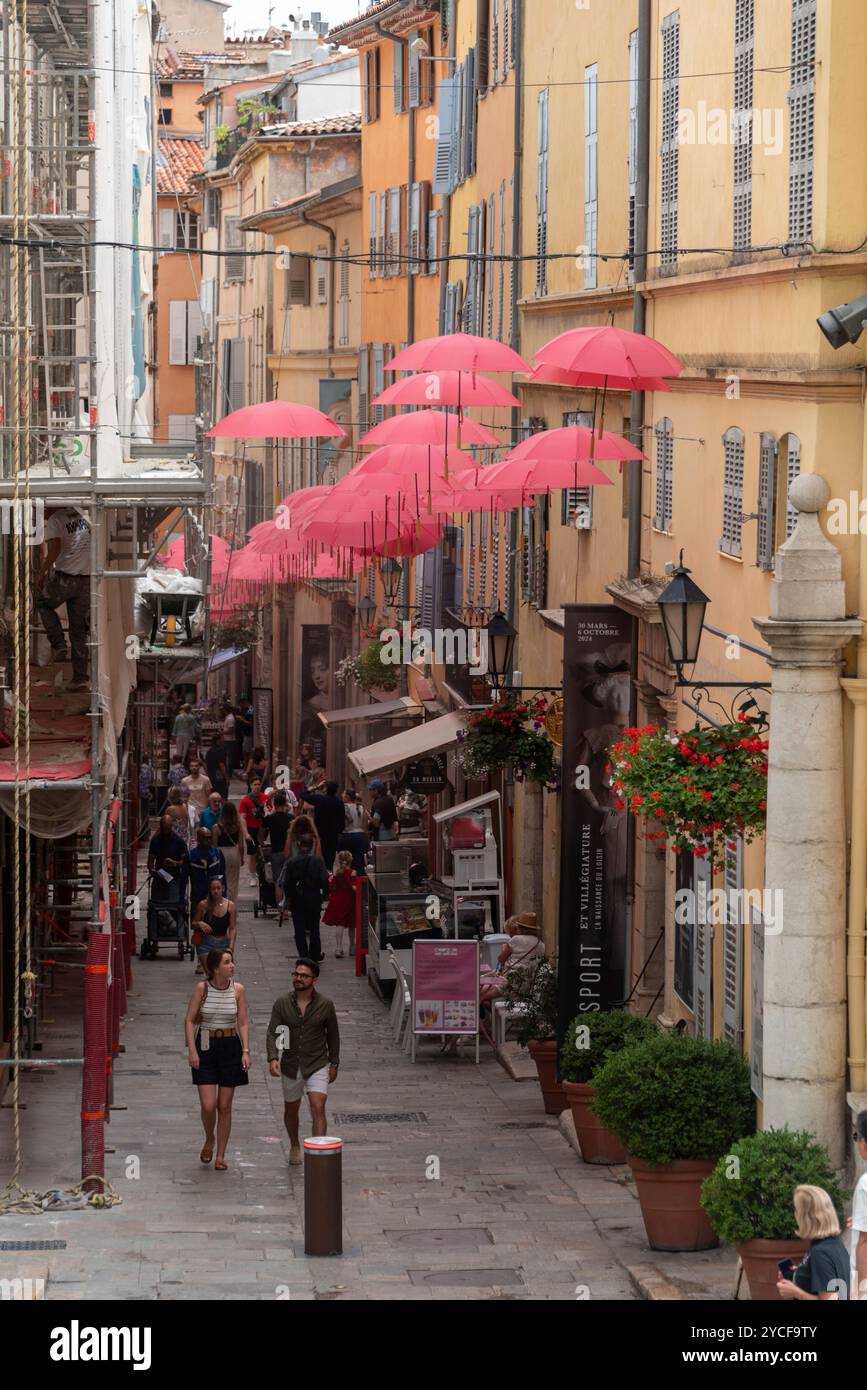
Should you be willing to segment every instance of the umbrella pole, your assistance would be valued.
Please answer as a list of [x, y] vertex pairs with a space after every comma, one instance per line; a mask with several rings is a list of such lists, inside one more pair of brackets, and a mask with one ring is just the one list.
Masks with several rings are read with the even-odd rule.
[[604, 420], [605, 404], [607, 388], [607, 373], [604, 379], [601, 405], [599, 431], [599, 438], [602, 438], [604, 427]]
[[[428, 443], [428, 484], [427, 507], [428, 515], [432, 515], [432, 489], [431, 466], [431, 447]], [[446, 434], [446, 452], [444, 465], [447, 470], [447, 441], [448, 437]]]

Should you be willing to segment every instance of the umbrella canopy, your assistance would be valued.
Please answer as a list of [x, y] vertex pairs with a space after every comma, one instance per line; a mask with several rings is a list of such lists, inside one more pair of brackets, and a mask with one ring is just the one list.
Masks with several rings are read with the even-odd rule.
[[[217, 535], [212, 535], [210, 539], [211, 543], [211, 563], [212, 575], [215, 576], [227, 569], [232, 552], [228, 543]], [[167, 567], [182, 570], [185, 566], [185, 539], [184, 535], [179, 535], [171, 543], [166, 552], [165, 557], [158, 557], [159, 562]]]
[[445, 369], [405, 377], [395, 382], [374, 398], [372, 404], [386, 406], [411, 405], [455, 407], [459, 406], [520, 407], [520, 400], [500, 384], [472, 371], [462, 371]]
[[496, 495], [517, 488], [528, 494], [566, 488], [613, 485], [612, 480], [590, 461], [528, 459], [518, 460], [509, 459], [484, 471], [483, 479], [478, 486], [478, 492], [484, 498], [487, 493]]
[[610, 431], [605, 431], [595, 436], [589, 427], [574, 425], [539, 432], [520, 442], [510, 454], [505, 463], [535, 459], [571, 463], [596, 459], [621, 461], [642, 459], [643, 455], [640, 450], [623, 437]]
[[[420, 488], [444, 475], [446, 455], [444, 445], [396, 444], [381, 446], [358, 462], [347, 477], [356, 477], [360, 474], [378, 474], [384, 472], [400, 476], [404, 490], [414, 485], [416, 479]], [[471, 455], [451, 448], [447, 454], [450, 471], [456, 466], [462, 471], [470, 471], [475, 475], [476, 465]], [[346, 478], [334, 486], [341, 487]]]
[[546, 343], [536, 354], [536, 363], [563, 369], [581, 378], [573, 384], [606, 386], [615, 378], [630, 385], [634, 389], [646, 389], [643, 384], [646, 380], [679, 375], [683, 369], [682, 363], [656, 339], [609, 325], [596, 325], [569, 330]]
[[438, 444], [451, 446], [456, 443], [458, 432], [463, 446], [477, 446], [496, 447], [500, 441], [492, 431], [472, 420], [459, 421], [459, 417], [439, 410], [427, 409], [384, 419], [362, 436], [361, 443], [378, 445], [393, 444], [417, 445]]
[[462, 371], [479, 371], [529, 372], [531, 368], [514, 350], [497, 340], [458, 332], [422, 340], [409, 345], [397, 354], [387, 365], [388, 371], [423, 371], [440, 368]]
[[343, 437], [346, 432], [324, 413], [310, 406], [281, 401], [269, 401], [241, 408], [227, 415], [207, 433], [209, 437], [259, 438]]
[[[572, 371], [546, 363], [542, 363], [533, 370], [528, 379], [529, 383], [555, 384], [579, 388], [584, 385], [590, 387], [606, 385], [609, 390], [630, 390], [635, 389], [634, 379], [611, 376], [602, 376], [592, 373]], [[672, 387], [661, 377], [648, 377], [643, 379], [642, 389], [649, 391], [669, 391]], [[593, 376], [598, 376], [598, 380], [590, 380]]]

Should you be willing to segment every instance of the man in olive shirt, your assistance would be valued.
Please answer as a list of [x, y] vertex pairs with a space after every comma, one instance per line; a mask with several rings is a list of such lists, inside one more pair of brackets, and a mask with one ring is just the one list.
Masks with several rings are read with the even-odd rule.
[[266, 1045], [271, 1075], [275, 1077], [282, 1075], [284, 1102], [284, 1122], [290, 1141], [290, 1164], [297, 1167], [302, 1161], [299, 1139], [299, 1113], [302, 1094], [306, 1088], [310, 1106], [314, 1136], [323, 1136], [327, 1133], [326, 1106], [328, 1086], [336, 1081], [339, 1063], [339, 1032], [334, 1002], [315, 991], [315, 982], [320, 973], [318, 963], [303, 956], [296, 960], [292, 975], [293, 991], [280, 996], [274, 1003], [266, 1036]]

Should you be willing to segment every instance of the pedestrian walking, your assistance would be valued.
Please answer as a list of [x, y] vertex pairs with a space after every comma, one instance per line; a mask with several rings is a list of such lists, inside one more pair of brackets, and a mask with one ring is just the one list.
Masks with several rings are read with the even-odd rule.
[[227, 949], [234, 952], [236, 947], [237, 925], [236, 904], [226, 896], [222, 878], [215, 877], [209, 881], [207, 897], [196, 905], [193, 916], [193, 941], [197, 954], [196, 973], [202, 973], [205, 961], [209, 951]]
[[322, 852], [320, 841], [313, 820], [305, 814], [295, 816], [290, 826], [288, 843], [285, 848], [288, 858], [300, 854], [301, 850], [301, 843], [306, 836], [314, 840], [314, 853], [321, 856]]
[[254, 780], [259, 780], [264, 788], [267, 784], [268, 765], [264, 748], [260, 746], [253, 750], [246, 764], [245, 772], [248, 788]]
[[189, 809], [188, 798], [181, 786], [174, 786], [169, 789], [166, 812], [172, 819], [176, 834], [182, 839], [188, 849], [193, 841]]
[[239, 801], [239, 811], [243, 818], [246, 829], [247, 868], [250, 876], [249, 887], [258, 888], [257, 863], [257, 852], [267, 799], [262, 790], [262, 784], [257, 778], [250, 783], [249, 792]]
[[[851, 1226], [851, 1252], [850, 1257], [851, 1297], [855, 1300], [867, 1301], [867, 1171], [858, 1180], [853, 1195]], [[863, 1161], [867, 1161], [867, 1109], [858, 1114], [853, 1135], [853, 1146]]]
[[191, 756], [189, 763], [189, 774], [181, 780], [180, 786], [189, 792], [189, 803], [196, 815], [205, 809], [210, 794], [213, 789], [210, 780], [204, 773], [200, 761], [197, 756]]
[[348, 832], [354, 832], [363, 830], [365, 817], [364, 808], [356, 789], [350, 786], [344, 790], [343, 795], [345, 814], [345, 824], [344, 829]]
[[327, 1131], [326, 1106], [328, 1089], [337, 1079], [339, 1064], [339, 1029], [334, 1003], [314, 988], [320, 972], [317, 961], [303, 955], [296, 961], [292, 976], [292, 991], [280, 996], [274, 1003], [266, 1036], [266, 1047], [272, 1077], [281, 1077], [284, 1101], [284, 1122], [290, 1142], [290, 1164], [297, 1167], [302, 1162], [299, 1138], [299, 1113], [302, 1094], [306, 1091], [311, 1112], [313, 1136], [324, 1136]]
[[777, 1287], [778, 1295], [785, 1300], [829, 1301], [848, 1300], [850, 1274], [848, 1253], [842, 1240], [839, 1217], [830, 1196], [822, 1188], [812, 1185], [798, 1185], [793, 1192], [797, 1237], [811, 1241], [808, 1252], [787, 1277], [781, 1272]]
[[236, 741], [236, 723], [234, 713], [230, 705], [225, 704], [219, 709], [222, 722], [221, 729], [226, 765], [230, 780], [238, 761]]
[[396, 804], [385, 783], [377, 779], [369, 782], [369, 789], [374, 795], [369, 824], [373, 838], [378, 841], [390, 841], [398, 838], [398, 820]]
[[215, 845], [223, 854], [226, 872], [227, 894], [232, 903], [237, 903], [238, 897], [240, 870], [244, 846], [243, 830], [237, 808], [231, 801], [226, 801], [223, 806], [221, 816], [215, 828]]
[[273, 797], [273, 810], [263, 820], [261, 839], [269, 844], [272, 877], [275, 887], [279, 884], [286, 855], [286, 845], [293, 816], [290, 810], [287, 794], [278, 790]]
[[229, 793], [229, 777], [225, 749], [219, 736], [214, 735], [209, 746], [204, 753], [206, 774], [211, 783], [213, 790], [218, 792], [227, 800]]
[[214, 1154], [216, 1129], [216, 1170], [226, 1171], [225, 1155], [231, 1131], [234, 1088], [248, 1084], [250, 1062], [249, 1039], [249, 1014], [244, 986], [235, 980], [235, 964], [231, 949], [209, 951], [205, 964], [207, 980], [195, 984], [186, 1015], [185, 1030], [193, 1084], [198, 1087], [205, 1142], [200, 1154], [201, 1163], [209, 1164]]
[[191, 895], [191, 905], [195, 911], [200, 902], [208, 897], [210, 883], [215, 878], [221, 879], [224, 893], [227, 889], [225, 861], [222, 852], [214, 846], [211, 831], [200, 825], [196, 832], [196, 846], [189, 852], [189, 864]]
[[354, 870], [352, 853], [347, 850], [337, 851], [334, 871], [329, 878], [329, 898], [322, 919], [323, 924], [336, 926], [334, 959], [344, 959], [344, 932], [349, 931], [349, 955], [353, 956], [355, 949], [356, 894], [357, 875]]
[[236, 741], [238, 752], [238, 765], [243, 766], [253, 747], [254, 717], [253, 706], [249, 696], [244, 695], [241, 699], [235, 709], [236, 731]]
[[179, 754], [175, 754], [172, 758], [168, 776], [168, 784], [170, 788], [180, 785], [187, 774], [187, 770]]
[[299, 957], [311, 956], [317, 962], [324, 960], [320, 937], [320, 916], [323, 903], [327, 900], [329, 892], [328, 874], [323, 859], [314, 852], [314, 839], [308, 835], [301, 840], [298, 854], [287, 859], [284, 866], [281, 887], [292, 915], [296, 946]]
[[324, 783], [324, 792], [318, 789], [303, 792], [301, 800], [313, 806], [313, 817], [320, 839], [326, 868], [330, 871], [333, 866], [338, 837], [344, 829], [346, 817], [344, 801], [338, 793], [338, 783], [332, 780]]
[[223, 804], [223, 798], [218, 791], [212, 791], [208, 799], [208, 803], [204, 810], [199, 814], [199, 825], [203, 826], [211, 832], [213, 843], [218, 843], [214, 832], [222, 816]]
[[147, 869], [150, 876], [161, 872], [165, 881], [170, 881], [176, 877], [179, 872], [185, 876], [188, 871], [188, 851], [186, 843], [176, 832], [174, 819], [166, 812], [160, 819], [158, 831], [150, 840], [148, 852]]
[[72, 664], [72, 678], [67, 688], [71, 690], [86, 690], [88, 681], [88, 647], [90, 614], [91, 530], [88, 520], [74, 507], [56, 509], [44, 522], [43, 537], [47, 544], [46, 551], [33, 582], [37, 610], [51, 647], [53, 662], [66, 662], [69, 658], [65, 634], [56, 611], [59, 607], [66, 606]]
[[182, 761], [186, 761], [191, 746], [197, 735], [198, 723], [189, 703], [182, 704], [173, 724], [172, 733], [175, 743], [176, 751]]

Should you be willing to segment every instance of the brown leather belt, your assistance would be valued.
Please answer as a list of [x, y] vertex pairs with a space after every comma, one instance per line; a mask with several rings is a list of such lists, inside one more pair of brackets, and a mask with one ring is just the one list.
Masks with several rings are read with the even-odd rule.
[[237, 1036], [239, 1030], [232, 1028], [234, 1029], [208, 1029], [210, 1037], [216, 1038]]

